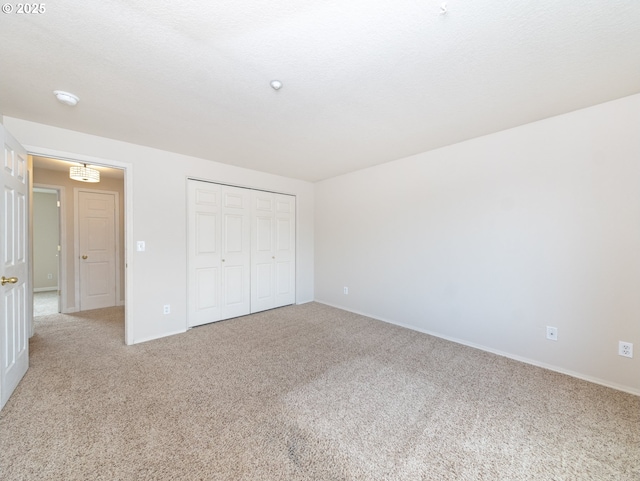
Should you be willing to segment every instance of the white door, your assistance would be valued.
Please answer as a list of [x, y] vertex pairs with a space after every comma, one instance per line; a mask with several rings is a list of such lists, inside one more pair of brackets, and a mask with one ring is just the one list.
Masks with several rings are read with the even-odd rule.
[[252, 222], [251, 235], [252, 239], [251, 254], [252, 277], [251, 292], [251, 313], [295, 303], [295, 197], [287, 195], [256, 191], [252, 191]]
[[275, 194], [275, 238], [274, 242], [275, 252], [275, 307], [293, 304], [295, 303], [295, 196]]
[[0, 237], [0, 250], [2, 254], [0, 297], [1, 327], [0, 355], [1, 359], [0, 372], [0, 409], [4, 406], [28, 368], [28, 349], [29, 325], [31, 318], [29, 307], [32, 303], [29, 276], [27, 217], [28, 179], [28, 164], [26, 151], [0, 125], [0, 140], [3, 146], [2, 176], [3, 189], [0, 207], [2, 214]]
[[245, 189], [198, 181], [188, 180], [188, 302], [189, 308], [188, 323], [190, 327], [248, 314], [250, 310], [250, 252], [249, 191]]
[[222, 224], [221, 228], [222, 238], [222, 259], [221, 270], [222, 278], [221, 285], [222, 289], [221, 320], [245, 315], [250, 313], [250, 190], [222, 185]]
[[88, 310], [116, 306], [116, 260], [115, 195], [110, 193], [102, 193], [78, 191], [78, 218], [79, 272], [80, 310]]

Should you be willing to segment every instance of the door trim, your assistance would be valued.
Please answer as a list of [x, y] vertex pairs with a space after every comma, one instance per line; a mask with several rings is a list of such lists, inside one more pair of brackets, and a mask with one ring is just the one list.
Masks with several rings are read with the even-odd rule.
[[120, 236], [120, 207], [119, 192], [115, 191], [101, 190], [93, 189], [82, 187], [74, 187], [74, 258], [76, 262], [74, 262], [75, 288], [76, 309], [78, 312], [81, 308], [80, 279], [80, 262], [77, 261], [80, 257], [79, 243], [79, 192], [85, 192], [99, 194], [107, 194], [114, 195], [115, 249], [115, 302], [116, 306], [122, 305], [121, 292], [121, 280]]
[[248, 185], [229, 183], [231, 182], [219, 181], [190, 175], [186, 177], [186, 181], [192, 180], [197, 181], [208, 183], [217, 184], [223, 186], [240, 188], [245, 189], [262, 192], [277, 194], [287, 195], [292, 196], [297, 198], [297, 194], [281, 191], [269, 189], [254, 187]]

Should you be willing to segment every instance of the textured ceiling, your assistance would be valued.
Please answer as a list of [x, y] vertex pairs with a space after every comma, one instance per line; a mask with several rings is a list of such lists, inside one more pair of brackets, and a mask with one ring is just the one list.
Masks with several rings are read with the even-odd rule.
[[[0, 14], [0, 112], [5, 115], [306, 180], [315, 181], [588, 106], [640, 92], [640, 1], [474, 0], [446, 2], [447, 14], [441, 15], [442, 1], [416, 0], [270, 0], [241, 0], [164, 2], [126, 1], [62, 1], [47, 3], [44, 14]], [[70, 91], [82, 99], [75, 109], [59, 104], [51, 93], [57, 89]], [[268, 84], [273, 79], [281, 80], [284, 88], [275, 92]]]

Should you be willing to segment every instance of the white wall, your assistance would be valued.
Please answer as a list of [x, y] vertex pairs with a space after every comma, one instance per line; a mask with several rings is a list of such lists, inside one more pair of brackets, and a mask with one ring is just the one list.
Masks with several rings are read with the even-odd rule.
[[[132, 226], [127, 245], [127, 257], [129, 276], [132, 280], [126, 301], [130, 332], [129, 342], [139, 342], [184, 331], [186, 327], [187, 297], [186, 276], [186, 178], [191, 177], [297, 195], [296, 302], [301, 303], [313, 300], [314, 190], [310, 183], [235, 167], [224, 164], [30, 122], [4, 116], [4, 127], [32, 153], [98, 162], [100, 158], [127, 164], [130, 184], [125, 186], [125, 197], [131, 196], [133, 210], [129, 215]], [[146, 241], [146, 252], [135, 252], [136, 240]], [[163, 304], [171, 304], [171, 314], [163, 315]]]
[[[640, 394], [640, 94], [523, 126], [332, 179], [316, 184], [315, 299], [323, 302], [500, 353]], [[634, 342], [636, 351], [634, 360], [617, 356], [618, 340]], [[558, 327], [558, 342], [546, 340], [545, 325]], [[349, 286], [349, 295], [343, 295], [343, 286]]]
[[58, 286], [58, 260], [59, 222], [57, 202], [57, 193], [33, 192], [33, 287], [34, 291], [56, 290]]

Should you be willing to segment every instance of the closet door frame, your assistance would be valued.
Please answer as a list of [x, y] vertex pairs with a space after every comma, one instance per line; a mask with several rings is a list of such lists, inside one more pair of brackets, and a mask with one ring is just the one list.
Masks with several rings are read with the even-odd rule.
[[[295, 282], [296, 196], [198, 178], [187, 177], [187, 328], [286, 305], [295, 304]], [[256, 225], [254, 198], [257, 194], [272, 197], [274, 210], [279, 204], [282, 211], [279, 216], [275, 211], [271, 216], [270, 249], [270, 270], [273, 276], [270, 282], [270, 302], [257, 303], [254, 297], [256, 285], [257, 266], [255, 248], [257, 239], [255, 231]], [[231, 240], [235, 247], [230, 250], [223, 239], [226, 221], [238, 226], [238, 218], [233, 212], [233, 205], [225, 205], [225, 194], [231, 193], [231, 198], [240, 191], [248, 196], [248, 207], [246, 215], [247, 226], [240, 241], [237, 236]], [[240, 243], [248, 252], [248, 263], [241, 276], [238, 272], [238, 264], [235, 259]], [[225, 290], [228, 283], [242, 284], [242, 297], [246, 297], [248, 307], [243, 307], [237, 295], [232, 296]], [[199, 184], [204, 187], [204, 208], [198, 212], [196, 197]], [[209, 226], [201, 233], [206, 237], [198, 239], [197, 224], [199, 215]], [[206, 247], [204, 257], [209, 257], [203, 264], [198, 257], [198, 242]], [[278, 247], [285, 248], [285, 252], [278, 252]]]

